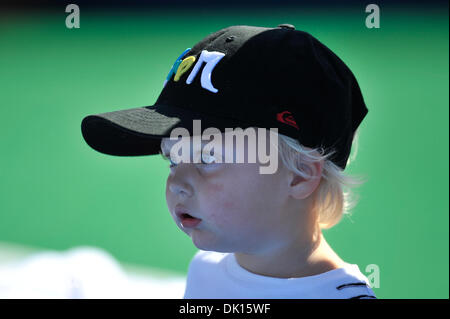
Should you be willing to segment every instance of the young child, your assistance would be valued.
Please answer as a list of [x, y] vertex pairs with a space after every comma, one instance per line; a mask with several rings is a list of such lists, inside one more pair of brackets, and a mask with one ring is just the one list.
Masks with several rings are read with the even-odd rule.
[[[357, 265], [344, 262], [326, 242], [321, 230], [336, 225], [351, 203], [343, 189], [358, 183], [344, 174], [355, 133], [368, 111], [354, 75], [334, 53], [312, 36], [287, 23], [273, 28], [246, 26], [231, 26], [212, 33], [192, 47], [185, 50], [175, 61], [164, 83], [164, 87], [154, 105], [87, 116], [81, 121], [84, 140], [94, 149], [105, 154], [121, 156], [151, 155], [160, 153], [171, 162], [166, 191], [168, 208], [177, 225], [188, 235], [199, 250], [189, 265], [185, 298], [296, 298], [376, 298], [367, 281]], [[234, 143], [233, 134], [235, 138], [247, 143]]]

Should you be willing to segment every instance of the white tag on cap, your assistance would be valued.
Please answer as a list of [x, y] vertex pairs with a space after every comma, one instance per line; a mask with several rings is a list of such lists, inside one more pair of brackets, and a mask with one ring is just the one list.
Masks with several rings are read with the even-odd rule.
[[207, 62], [202, 72], [201, 77], [201, 86], [206, 89], [214, 93], [218, 93], [218, 89], [214, 88], [211, 82], [211, 74], [214, 68], [218, 62], [222, 59], [225, 54], [217, 51], [209, 52], [207, 50], [203, 50], [198, 60], [186, 81], [187, 84], [191, 84], [198, 72], [203, 63], [203, 62]]

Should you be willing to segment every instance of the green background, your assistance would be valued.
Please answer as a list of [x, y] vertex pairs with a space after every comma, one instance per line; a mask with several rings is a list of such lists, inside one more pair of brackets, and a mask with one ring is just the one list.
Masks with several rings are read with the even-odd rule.
[[234, 23], [274, 27], [281, 23], [289, 23], [314, 35], [343, 59], [356, 75], [370, 111], [361, 126], [357, 158], [347, 169], [348, 173], [367, 176], [369, 181], [356, 190], [360, 198], [351, 218], [346, 217], [335, 227], [324, 232], [328, 242], [345, 261], [358, 264], [364, 274], [366, 265], [375, 264], [380, 267], [380, 288], [373, 289], [379, 298], [448, 298], [449, 250], [448, 244], [449, 180], [448, 10], [424, 8], [381, 7], [381, 29], [367, 29], [364, 24], [366, 13], [362, 7], [231, 9], [186, 8], [182, 10], [156, 9], [141, 12], [81, 10], [81, 29], [66, 29], [64, 11], [2, 14], [0, 21], [0, 153], [0, 241], [61, 250], [80, 245], [92, 245], [104, 248], [120, 261], [162, 268], [186, 274], [188, 264], [196, 249], [189, 238], [176, 227], [167, 210], [165, 199], [165, 183], [168, 172], [167, 163], [158, 157], [117, 157], [100, 154], [89, 148], [82, 138], [80, 124], [85, 115], [154, 104], [174, 60], [182, 51], [210, 33]]

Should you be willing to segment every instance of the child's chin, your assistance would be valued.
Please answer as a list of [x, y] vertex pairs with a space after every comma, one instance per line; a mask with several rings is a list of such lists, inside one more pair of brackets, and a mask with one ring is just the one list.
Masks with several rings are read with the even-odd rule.
[[194, 245], [199, 249], [205, 251], [223, 252], [224, 253], [232, 252], [232, 249], [223, 243], [222, 243], [215, 238], [207, 238], [210, 236], [201, 236], [205, 234], [199, 234], [198, 230], [191, 232], [190, 236]]
[[208, 251], [216, 251], [217, 241], [210, 237], [213, 237], [211, 236], [207, 236], [206, 234], [202, 233], [199, 231], [194, 229], [190, 229], [189, 231], [189, 235], [191, 238], [193, 243], [198, 249]]

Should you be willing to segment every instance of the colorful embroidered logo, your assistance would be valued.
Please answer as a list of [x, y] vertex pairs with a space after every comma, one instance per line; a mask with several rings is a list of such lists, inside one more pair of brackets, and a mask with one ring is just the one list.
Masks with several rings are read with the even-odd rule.
[[211, 84], [211, 74], [213, 70], [216, 65], [225, 55], [224, 53], [214, 51], [210, 52], [206, 50], [203, 50], [200, 55], [197, 62], [196, 61], [196, 56], [189, 56], [183, 59], [183, 58], [192, 48], [188, 48], [180, 55], [174, 63], [170, 71], [165, 80], [164, 85], [170, 80], [173, 74], [175, 74], [174, 79], [175, 82], [179, 81], [181, 76], [189, 70], [195, 62], [196, 63], [186, 81], [186, 84], [191, 84], [201, 67], [204, 61], [206, 64], [202, 71], [201, 76], [201, 86], [206, 89], [216, 94], [219, 91]]
[[294, 127], [298, 130], [299, 130], [299, 128], [291, 112], [287, 111], [284, 111], [277, 114], [277, 120], [283, 123]]

